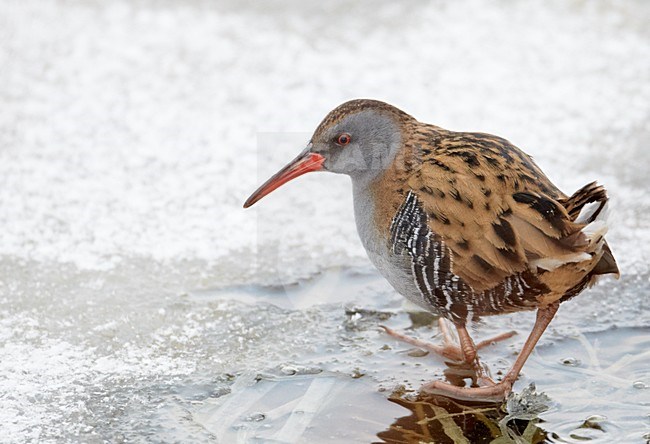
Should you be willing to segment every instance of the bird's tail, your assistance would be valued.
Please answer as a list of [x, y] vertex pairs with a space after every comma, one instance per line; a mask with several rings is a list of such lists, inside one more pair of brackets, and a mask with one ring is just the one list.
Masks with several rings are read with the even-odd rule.
[[593, 275], [613, 274], [620, 275], [616, 261], [604, 237], [607, 232], [608, 209], [607, 205], [608, 199], [605, 188], [594, 181], [578, 190], [570, 197], [561, 202], [574, 222], [585, 225], [581, 231], [585, 236], [588, 242], [586, 250], [593, 253], [602, 253], [602, 257], [593, 270]]

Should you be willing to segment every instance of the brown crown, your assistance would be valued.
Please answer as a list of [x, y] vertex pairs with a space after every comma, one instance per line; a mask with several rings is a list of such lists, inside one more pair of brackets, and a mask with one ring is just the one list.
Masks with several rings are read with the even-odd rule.
[[338, 123], [345, 117], [352, 114], [367, 110], [373, 110], [384, 113], [390, 114], [401, 123], [414, 120], [412, 116], [389, 104], [381, 101], [369, 99], [354, 99], [340, 105], [331, 111], [318, 126], [315, 132], [317, 134]]

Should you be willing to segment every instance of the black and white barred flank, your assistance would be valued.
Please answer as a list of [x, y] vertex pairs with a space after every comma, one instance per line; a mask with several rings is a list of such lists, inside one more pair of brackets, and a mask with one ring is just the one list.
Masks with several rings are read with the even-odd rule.
[[477, 293], [457, 275], [453, 273], [453, 252], [445, 244], [441, 237], [430, 230], [427, 221], [427, 216], [414, 192], [409, 191], [404, 202], [392, 220], [390, 230], [391, 235], [390, 244], [392, 253], [398, 255], [407, 255], [411, 260], [411, 270], [416, 286], [426, 301], [441, 315], [458, 323], [478, 320], [478, 316], [496, 314], [528, 308], [534, 310], [536, 297], [548, 291], [547, 287], [539, 282], [531, 272], [525, 272], [509, 276], [499, 286]]

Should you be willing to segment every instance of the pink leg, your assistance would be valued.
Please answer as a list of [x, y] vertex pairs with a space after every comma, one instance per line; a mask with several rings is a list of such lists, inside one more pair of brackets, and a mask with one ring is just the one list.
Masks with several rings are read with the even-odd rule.
[[460, 347], [463, 357], [463, 361], [466, 363], [476, 363], [477, 359], [477, 349], [466, 328], [464, 325], [456, 325], [460, 343]]
[[503, 379], [502, 381], [494, 385], [486, 387], [459, 387], [448, 384], [441, 381], [436, 381], [423, 385], [421, 390], [427, 393], [445, 395], [456, 399], [494, 401], [496, 402], [501, 401], [510, 393], [511, 389], [528, 357], [532, 352], [536, 344], [559, 308], [559, 301], [544, 308], [538, 309], [535, 325], [524, 345], [513, 366]]

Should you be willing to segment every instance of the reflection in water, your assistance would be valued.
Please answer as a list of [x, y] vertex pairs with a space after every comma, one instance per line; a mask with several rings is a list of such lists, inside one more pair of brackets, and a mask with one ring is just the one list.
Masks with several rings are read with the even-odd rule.
[[[531, 399], [535, 400], [541, 395], [533, 395], [534, 388], [524, 390], [520, 396], [511, 398], [507, 404], [482, 403], [459, 401], [440, 396], [426, 396], [419, 395], [412, 400], [394, 393], [388, 400], [410, 410], [411, 414], [399, 418], [386, 430], [377, 434], [382, 443], [490, 443], [496, 444], [517, 443], [545, 443], [546, 434], [535, 425], [540, 421], [536, 415], [518, 415], [512, 411], [508, 413], [506, 409], [510, 410], [511, 402], [516, 411], [518, 406], [523, 405]], [[537, 410], [546, 408], [537, 403]]]
[[[394, 392], [388, 400], [409, 410], [412, 414], [396, 419], [388, 429], [377, 434], [383, 443], [488, 443], [496, 444], [523, 443], [541, 443], [546, 441], [546, 433], [535, 425], [541, 421], [538, 415], [548, 409], [549, 400], [546, 395], [536, 393], [533, 384], [519, 394], [513, 393], [505, 403], [495, 403], [457, 400], [446, 397], [421, 393], [414, 396], [407, 395], [403, 392]], [[444, 371], [446, 382], [459, 386], [477, 386], [478, 373], [475, 367], [462, 363], [447, 362], [447, 367]], [[430, 313], [408, 313], [412, 324], [410, 328], [433, 325], [438, 318]], [[488, 370], [480, 366], [480, 372]]]

